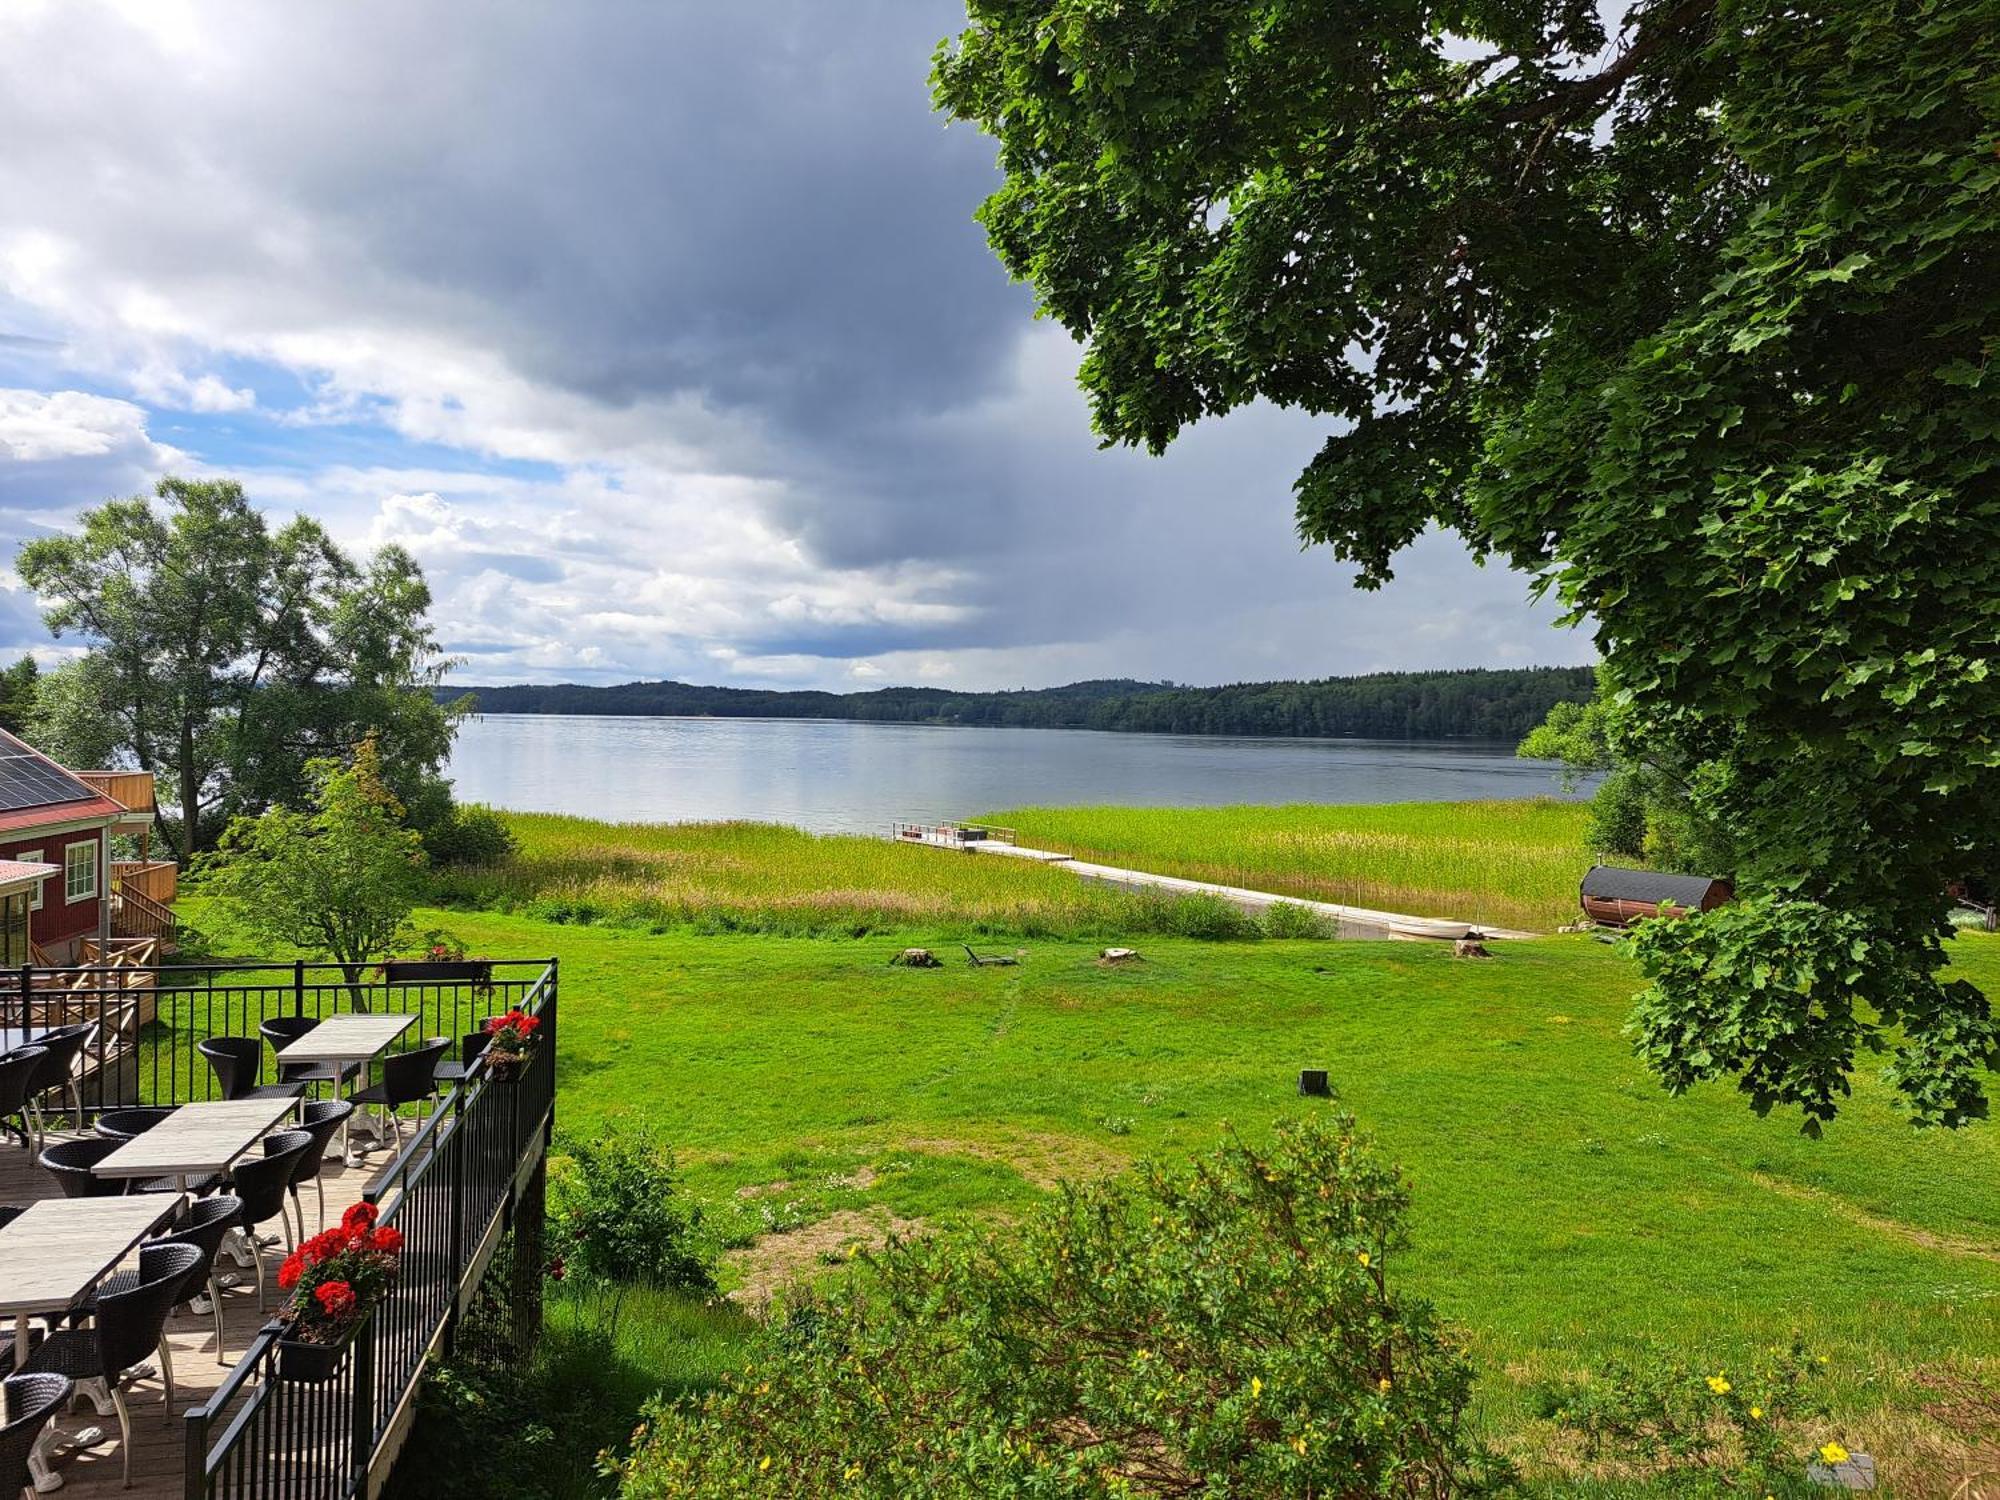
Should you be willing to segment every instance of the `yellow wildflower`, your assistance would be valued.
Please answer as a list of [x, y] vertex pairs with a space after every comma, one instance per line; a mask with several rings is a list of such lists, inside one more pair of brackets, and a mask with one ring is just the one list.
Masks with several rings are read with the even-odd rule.
[[1378, 1391], [1386, 1393], [1393, 1387], [1390, 1378], [1384, 1377], [1378, 1381]]
[[1294, 1439], [1292, 1445], [1297, 1453], [1302, 1456], [1307, 1452], [1307, 1441], [1303, 1435]]
[[760, 1473], [768, 1470], [772, 1461], [770, 1456], [766, 1455], [760, 1461], [758, 1465], [758, 1469]]
[[1368, 1252], [1364, 1250], [1358, 1253], [1357, 1258], [1359, 1263], [1364, 1267], [1369, 1266], [1371, 1257]]
[[1261, 1395], [1263, 1384], [1260, 1377], [1253, 1377], [1251, 1384], [1251, 1392], [1253, 1399]]
[[1707, 1383], [1712, 1392], [1718, 1395], [1727, 1394], [1732, 1388], [1730, 1382], [1721, 1373], [1708, 1377]]
[[1837, 1465], [1847, 1461], [1850, 1456], [1848, 1451], [1838, 1441], [1830, 1441], [1819, 1448], [1819, 1455], [1828, 1464]]
[[850, 1480], [859, 1476], [862, 1471], [860, 1465], [857, 1463], [849, 1466], [844, 1470], [842, 1476], [843, 1480]]
[[1760, 1420], [1763, 1415], [1762, 1407], [1755, 1405], [1751, 1405], [1748, 1410], [1748, 1414], [1752, 1420]]

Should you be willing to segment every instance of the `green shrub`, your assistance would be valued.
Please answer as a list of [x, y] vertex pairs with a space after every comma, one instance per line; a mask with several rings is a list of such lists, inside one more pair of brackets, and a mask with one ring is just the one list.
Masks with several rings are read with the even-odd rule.
[[456, 805], [421, 833], [425, 848], [433, 865], [448, 867], [488, 867], [502, 864], [515, 853], [517, 846], [513, 832], [500, 814], [481, 804]]
[[1846, 1451], [1836, 1446], [1821, 1454], [1822, 1433], [1815, 1430], [1827, 1409], [1811, 1387], [1825, 1365], [1796, 1338], [1787, 1346], [1769, 1350], [1747, 1370], [1649, 1351], [1636, 1359], [1608, 1362], [1586, 1379], [1546, 1383], [1532, 1394], [1537, 1414], [1580, 1438], [1590, 1461], [1608, 1460], [1633, 1474], [1654, 1477], [1672, 1494], [1808, 1494], [1807, 1464], [1817, 1458], [1832, 1459]]
[[1472, 1371], [1425, 1304], [1390, 1291], [1386, 1265], [1404, 1245], [1404, 1183], [1346, 1120], [1282, 1124], [1269, 1151], [1234, 1141], [1184, 1169], [1144, 1165], [1132, 1176], [1062, 1191], [1005, 1232], [969, 1232], [891, 1246], [825, 1295], [799, 1292], [755, 1345], [753, 1362], [695, 1409], [657, 1405], [619, 1469], [628, 1500], [671, 1500], [740, 1495], [927, 1497], [1181, 1495], [1468, 1497], [1497, 1493], [1510, 1475], [1466, 1430]]
[[1264, 935], [1274, 939], [1323, 939], [1336, 935], [1328, 921], [1310, 908], [1298, 903], [1281, 901], [1273, 904], [1265, 914], [1263, 922]]
[[715, 1290], [713, 1271], [705, 1254], [702, 1210], [682, 1196], [673, 1153], [638, 1135], [616, 1134], [567, 1142], [551, 1174], [550, 1250], [562, 1275], [613, 1286], [635, 1285], [706, 1294]]

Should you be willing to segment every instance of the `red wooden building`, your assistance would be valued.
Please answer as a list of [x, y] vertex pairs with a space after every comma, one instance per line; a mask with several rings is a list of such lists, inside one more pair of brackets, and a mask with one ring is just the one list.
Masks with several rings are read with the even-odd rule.
[[[152, 937], [172, 946], [177, 870], [172, 862], [147, 859], [154, 809], [152, 776], [143, 772], [72, 772], [11, 734], [0, 730], [0, 965], [73, 963], [88, 944], [101, 956], [118, 940]], [[113, 860], [110, 837], [120, 833], [132, 835], [140, 846], [137, 860]]]

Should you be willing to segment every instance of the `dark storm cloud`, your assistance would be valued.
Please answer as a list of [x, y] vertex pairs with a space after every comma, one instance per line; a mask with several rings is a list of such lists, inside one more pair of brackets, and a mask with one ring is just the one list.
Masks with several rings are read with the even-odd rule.
[[[505, 675], [615, 677], [740, 671], [831, 682], [853, 667], [958, 680], [1138, 672], [1187, 678], [1300, 674], [1365, 667], [1581, 658], [1586, 644], [1550, 635], [1515, 578], [1475, 571], [1450, 541], [1426, 542], [1384, 595], [1356, 596], [1324, 553], [1298, 551], [1288, 486], [1323, 434], [1314, 420], [1258, 409], [1191, 431], [1165, 459], [1097, 451], [1073, 380], [1077, 350], [1003, 277], [971, 215], [996, 180], [991, 142], [930, 112], [929, 54], [963, 17], [944, 0], [766, 0], [744, 4], [189, 6], [137, 1], [0, 14], [17, 84], [0, 96], [0, 136], [36, 147], [0, 157], [0, 306], [21, 306], [71, 363], [157, 408], [239, 413], [259, 386], [308, 392], [245, 462], [198, 449], [195, 460], [241, 470], [273, 505], [321, 512], [347, 540], [410, 544], [433, 575], [443, 633]], [[364, 473], [315, 457], [314, 433], [344, 423], [389, 424], [411, 447]], [[530, 479], [453, 474], [437, 455], [461, 451], [533, 465]], [[99, 459], [70, 454], [72, 502], [100, 499]], [[164, 461], [140, 429], [121, 435], [135, 473]], [[0, 406], [0, 501], [8, 486], [6, 409]], [[65, 487], [41, 472], [39, 504]]]

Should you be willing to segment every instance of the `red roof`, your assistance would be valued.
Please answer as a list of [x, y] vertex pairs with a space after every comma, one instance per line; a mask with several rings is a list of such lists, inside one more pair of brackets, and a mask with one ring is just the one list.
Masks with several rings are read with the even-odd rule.
[[106, 797], [94, 796], [88, 799], [0, 813], [0, 834], [97, 819], [112, 820], [123, 816], [127, 810], [120, 804]]
[[83, 821], [118, 819], [126, 811], [120, 803], [103, 795], [45, 754], [10, 733], [0, 730], [0, 834]]

